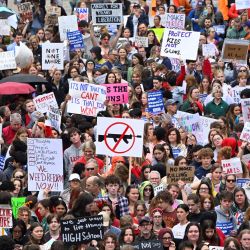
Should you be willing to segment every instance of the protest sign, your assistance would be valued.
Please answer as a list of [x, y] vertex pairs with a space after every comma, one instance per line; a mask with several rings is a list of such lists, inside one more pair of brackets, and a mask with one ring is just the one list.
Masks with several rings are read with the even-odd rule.
[[11, 197], [11, 203], [12, 211], [14, 218], [17, 218], [18, 214], [18, 211], [20, 207], [24, 206], [26, 201], [26, 197]]
[[248, 165], [249, 163], [250, 165], [250, 154], [246, 154], [242, 156], [242, 160], [244, 163]]
[[230, 61], [235, 60], [240, 64], [247, 64], [247, 60], [249, 41], [247, 40], [229, 39], [225, 39], [223, 44], [222, 53], [222, 59], [226, 62], [232, 62]]
[[83, 39], [81, 32], [77, 30], [78, 31], [67, 32], [67, 36], [69, 43], [70, 51], [75, 51], [73, 50], [84, 48], [84, 44]]
[[31, 138], [28, 138], [27, 145], [28, 167], [28, 191], [38, 191], [46, 189], [46, 188], [52, 191], [63, 191], [63, 183], [64, 179], [63, 174], [63, 157], [62, 140], [60, 139]]
[[148, 97], [147, 95], [148, 103], [148, 112], [151, 114], [156, 114], [165, 113], [165, 111], [163, 99], [162, 92], [160, 91], [151, 91], [153, 92], [148, 92]]
[[63, 41], [67, 39], [67, 32], [70, 32], [78, 30], [77, 17], [74, 15], [70, 15], [68, 16], [62, 16], [58, 17], [59, 30], [60, 36], [60, 40]]
[[95, 78], [94, 80], [96, 84], [104, 84], [106, 79], [107, 73], [101, 75], [100, 76], [96, 77]]
[[48, 6], [47, 8], [46, 6], [46, 11], [45, 24], [48, 25], [54, 25], [58, 24], [58, 17], [61, 16], [61, 9], [60, 7], [52, 6]]
[[241, 99], [241, 105], [242, 111], [244, 122], [245, 123], [249, 121], [250, 119], [250, 98], [246, 99]]
[[243, 130], [241, 133], [240, 139], [242, 140], [250, 143], [250, 122], [245, 122]]
[[163, 246], [161, 241], [157, 240], [149, 240], [145, 241], [135, 241], [133, 244], [133, 248], [136, 250], [153, 250], [151, 249], [158, 250], [163, 250]]
[[89, 9], [87, 8], [74, 8], [74, 12], [77, 17], [78, 22], [83, 20], [88, 22], [89, 14]]
[[102, 24], [106, 24], [106, 25], [110, 24], [114, 24], [118, 25], [122, 23], [123, 13], [122, 8], [122, 4], [120, 3], [104, 3], [106, 4], [100, 3], [93, 3], [95, 4], [91, 4], [91, 6], [92, 20], [94, 25]]
[[135, 41], [134, 39], [135, 45], [137, 47], [148, 47], [148, 37], [136, 36], [135, 37]]
[[10, 28], [11, 30], [9, 23], [7, 19], [0, 19], [0, 35], [4, 36], [3, 35], [9, 36], [10, 34]]
[[210, 43], [208, 44], [202, 44], [202, 53], [204, 57], [212, 57], [216, 56], [217, 49], [215, 45], [216, 44]]
[[88, 243], [92, 240], [102, 240], [103, 238], [104, 231], [103, 224], [103, 216], [101, 215], [96, 215], [98, 216], [93, 216], [81, 218], [64, 220], [61, 220], [61, 229], [62, 241], [66, 244], [71, 244]]
[[165, 28], [174, 29], [184, 29], [185, 25], [185, 14], [169, 13], [165, 13], [164, 15], [160, 15], [161, 19], [161, 26], [162, 24]]
[[53, 92], [49, 92], [51, 93], [40, 95], [38, 96], [33, 99], [37, 112], [38, 111], [42, 113], [47, 113], [45, 112], [49, 111], [49, 106], [53, 106], [54, 108], [58, 109], [58, 105], [56, 101], [55, 96]]
[[250, 1], [248, 0], [235, 0], [236, 10], [249, 9], [250, 7]]
[[27, 2], [19, 4], [17, 6], [19, 14], [20, 14], [21, 20], [24, 23], [26, 23], [26, 21], [32, 21], [33, 17], [32, 10], [32, 6], [30, 2]]
[[43, 43], [42, 46], [42, 69], [45, 70], [49, 70], [53, 67], [58, 69], [61, 70], [64, 68], [63, 61], [64, 63], [63, 50], [64, 52], [64, 47], [63, 43]]
[[243, 90], [249, 88], [250, 88], [250, 86], [240, 87], [242, 86], [236, 86], [230, 89], [230, 93], [229, 93], [232, 97], [235, 103], [239, 104], [241, 101], [240, 95]]
[[209, 250], [223, 250], [224, 248], [225, 247], [215, 246], [209, 246]]
[[[161, 56], [167, 57], [178, 58], [179, 60], [180, 56], [183, 59], [196, 60], [199, 42], [200, 32], [186, 31], [182, 30], [166, 29], [165, 30], [162, 43], [161, 52]], [[188, 50], [187, 48], [187, 44], [193, 44], [189, 48]]]
[[124, 104], [128, 103], [128, 83], [118, 83], [114, 84], [106, 84], [102, 86], [106, 86], [107, 90], [107, 100], [111, 101], [114, 104]]
[[0, 228], [12, 228], [13, 224], [12, 217], [12, 210], [10, 206], [8, 205], [0, 205]]
[[6, 51], [4, 52], [0, 52], [0, 70], [15, 69], [16, 69], [17, 65], [16, 66], [15, 53], [14, 51]]
[[69, 85], [69, 94], [71, 97], [71, 99], [68, 103], [67, 108], [67, 112], [69, 113], [80, 114], [88, 116], [97, 116], [98, 112], [101, 111], [105, 110], [104, 101], [105, 103], [106, 97], [106, 88], [107, 87], [98, 85], [85, 83], [83, 82], [77, 82], [71, 81]]
[[161, 42], [162, 38], [164, 34], [165, 28], [151, 28], [147, 30], [150, 30], [154, 31], [158, 41]]
[[45, 124], [49, 126], [50, 126], [54, 128], [58, 131], [61, 132], [61, 116], [60, 112], [58, 108], [54, 108], [53, 106], [49, 106], [49, 110], [47, 112], [47, 116], [49, 123], [50, 124]]
[[171, 62], [172, 66], [172, 70], [177, 73], [180, 72], [181, 69], [180, 60], [176, 58], [169, 58]]
[[142, 157], [143, 141], [143, 134], [144, 122], [143, 120], [129, 119], [110, 118], [102, 117], [97, 117], [97, 139], [96, 144], [97, 154], [112, 156], [117, 156], [117, 155], [121, 156]]
[[237, 178], [237, 186], [240, 187], [249, 186], [250, 182], [250, 178]]
[[221, 162], [223, 170], [224, 173], [227, 174], [238, 174], [243, 173], [242, 170], [242, 165], [240, 159], [235, 157], [236, 158], [232, 158], [227, 160], [222, 160]]
[[216, 30], [215, 31], [218, 35], [223, 34], [225, 34], [225, 30], [226, 26], [224, 25], [215, 25], [212, 27]]
[[167, 183], [170, 184], [177, 184], [178, 181], [181, 180], [185, 182], [186, 183], [192, 183], [193, 181], [195, 168], [192, 166], [184, 166], [186, 167], [178, 166], [169, 166], [171, 167], [167, 168]]

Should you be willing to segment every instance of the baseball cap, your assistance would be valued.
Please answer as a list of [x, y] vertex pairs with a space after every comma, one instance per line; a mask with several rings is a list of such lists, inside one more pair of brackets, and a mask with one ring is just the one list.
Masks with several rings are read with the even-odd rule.
[[170, 105], [176, 104], [179, 102], [173, 99], [168, 99], [165, 104], [166, 107]]
[[139, 221], [139, 225], [140, 225], [144, 222], [146, 222], [150, 223], [151, 222], [150, 217], [146, 216], [142, 217]]
[[133, 6], [133, 8], [141, 8], [140, 4], [135, 3]]
[[246, 21], [248, 22], [245, 22], [244, 26], [248, 26], [246, 27], [250, 28], [250, 21]]
[[69, 180], [70, 181], [75, 180], [79, 180], [80, 182], [80, 178], [79, 174], [75, 173], [74, 173], [70, 175]]
[[180, 8], [179, 6], [177, 10], [181, 12], [184, 11], [185, 11], [185, 7], [184, 6], [180, 6]]

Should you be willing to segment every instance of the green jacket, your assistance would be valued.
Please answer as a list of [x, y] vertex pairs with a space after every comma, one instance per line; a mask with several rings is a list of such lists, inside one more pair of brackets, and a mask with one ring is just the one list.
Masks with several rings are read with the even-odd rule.
[[209, 102], [205, 107], [205, 115], [208, 115], [213, 114], [215, 118], [219, 118], [221, 116], [226, 116], [226, 114], [228, 110], [229, 105], [222, 99], [221, 98], [221, 102], [219, 104], [215, 104], [213, 98], [213, 101]]
[[227, 33], [226, 38], [233, 39], [240, 39], [245, 37], [246, 35], [246, 33], [244, 29], [242, 28], [239, 29], [241, 30], [237, 30], [234, 28], [232, 28], [228, 30]]

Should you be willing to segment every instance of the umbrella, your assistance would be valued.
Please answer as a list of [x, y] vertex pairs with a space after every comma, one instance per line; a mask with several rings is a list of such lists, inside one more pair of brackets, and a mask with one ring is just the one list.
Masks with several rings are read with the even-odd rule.
[[4, 78], [0, 80], [0, 83], [9, 82], [14, 82], [36, 84], [44, 84], [48, 83], [47, 80], [41, 77], [36, 75], [24, 74], [15, 74]]
[[6, 7], [2, 6], [0, 8], [0, 19], [6, 19], [14, 14], [16, 15], [16, 13], [10, 9]]
[[31, 85], [23, 83], [13, 82], [6, 82], [1, 84], [0, 85], [0, 95], [5, 95], [22, 94], [29, 94], [35, 92], [35, 90]]

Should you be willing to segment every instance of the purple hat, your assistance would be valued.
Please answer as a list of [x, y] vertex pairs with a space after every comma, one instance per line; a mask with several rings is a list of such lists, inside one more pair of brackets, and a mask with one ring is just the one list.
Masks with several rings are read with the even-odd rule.
[[244, 26], [248, 26], [246, 27], [250, 28], [250, 21], [246, 21], [248, 22], [245, 22]]

